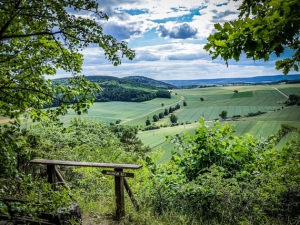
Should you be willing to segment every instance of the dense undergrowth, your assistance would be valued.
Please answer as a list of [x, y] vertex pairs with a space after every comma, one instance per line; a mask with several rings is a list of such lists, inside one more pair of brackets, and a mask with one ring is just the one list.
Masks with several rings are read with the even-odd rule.
[[[81, 161], [142, 164], [143, 168], [133, 173], [137, 176], [133, 179], [128, 178], [131, 187], [141, 207], [140, 213], [135, 211], [126, 197], [126, 217], [119, 224], [295, 224], [300, 223], [300, 143], [293, 139], [280, 150], [274, 150], [274, 145], [286, 134], [296, 129], [291, 126], [286, 125], [275, 135], [265, 140], [257, 140], [249, 134], [242, 136], [234, 136], [234, 127], [224, 124], [216, 124], [212, 127], [205, 127], [204, 120], [200, 121], [199, 127], [194, 135], [186, 134], [167, 138], [177, 144], [170, 162], [165, 164], [157, 164], [156, 160], [162, 153], [146, 153], [149, 149], [142, 146], [141, 142], [136, 139], [134, 130], [125, 127], [121, 129], [105, 125], [99, 122], [90, 122], [76, 118], [67, 129], [49, 124], [38, 123], [29, 129], [17, 127], [1, 127], [1, 139], [6, 141], [0, 148], [11, 148], [7, 155], [1, 155], [0, 197], [22, 198], [35, 203], [25, 206], [15, 205], [15, 210], [26, 211], [34, 215], [38, 207], [53, 213], [59, 206], [63, 209], [72, 202], [78, 202], [87, 217], [98, 218], [94, 224], [100, 224], [105, 216], [114, 214], [114, 201], [113, 178], [102, 174], [100, 169], [91, 168], [59, 167], [71, 190], [62, 187], [54, 193], [47, 184], [44, 177], [46, 172], [44, 166], [29, 165], [28, 161], [33, 158], [42, 158]], [[0, 210], [2, 214], [8, 213], [7, 206], [0, 201]]]

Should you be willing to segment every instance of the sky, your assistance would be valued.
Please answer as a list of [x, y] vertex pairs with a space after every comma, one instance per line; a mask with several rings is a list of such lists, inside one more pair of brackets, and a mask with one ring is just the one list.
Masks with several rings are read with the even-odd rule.
[[[229, 61], [229, 66], [227, 67], [224, 61], [218, 58], [212, 62], [210, 54], [203, 49], [207, 41], [207, 37], [214, 32], [214, 24], [237, 19], [239, 11], [237, 9], [241, 1], [223, 0], [98, 0], [100, 9], [109, 15], [109, 20], [102, 23], [104, 33], [112, 35], [119, 41], [126, 41], [129, 47], [135, 50], [136, 56], [132, 61], [124, 58], [121, 65], [114, 67], [103, 55], [103, 51], [96, 47], [89, 47], [83, 50], [84, 60], [82, 73], [85, 75], [97, 75], [114, 76], [119, 78], [129, 76], [143, 76], [158, 80], [185, 80], [202, 79], [248, 77], [267, 75], [281, 75], [283, 72], [275, 70], [275, 61], [279, 59], [273, 55], [268, 62], [260, 61], [254, 61], [242, 56], [239, 62]], [[63, 71], [59, 71], [59, 77], [68, 76]], [[282, 57], [287, 57], [291, 56], [291, 52], [287, 52]]]

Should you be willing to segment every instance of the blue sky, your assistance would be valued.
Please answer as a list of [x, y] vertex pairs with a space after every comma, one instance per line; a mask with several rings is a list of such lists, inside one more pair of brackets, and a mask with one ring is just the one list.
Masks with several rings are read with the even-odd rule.
[[[264, 75], [272, 75], [283, 74], [275, 69], [275, 62], [278, 58], [272, 56], [269, 62], [259, 61], [255, 61], [241, 57], [240, 62], [230, 61], [229, 67], [226, 67], [225, 62], [219, 59], [212, 61], [210, 56], [203, 48], [209, 35], [214, 32], [214, 24], [236, 19], [238, 15], [238, 7], [241, 1], [221, 0], [99, 0], [99, 7], [109, 15], [109, 20], [105, 22], [101, 22], [105, 34], [109, 34], [115, 37], [120, 41], [126, 41], [131, 48], [135, 50], [136, 54], [135, 60], [131, 61], [124, 59], [120, 66], [115, 67], [108, 61], [104, 58], [102, 49], [94, 47], [89, 47], [82, 51], [84, 56], [83, 75], [108, 75], [117, 77], [134, 76], [144, 76], [159, 80], [202, 79], [210, 78], [239, 77], [250, 77]], [[65, 72], [60, 72], [58, 77], [67, 76]], [[287, 57], [291, 56], [291, 52], [287, 52], [283, 56]]]

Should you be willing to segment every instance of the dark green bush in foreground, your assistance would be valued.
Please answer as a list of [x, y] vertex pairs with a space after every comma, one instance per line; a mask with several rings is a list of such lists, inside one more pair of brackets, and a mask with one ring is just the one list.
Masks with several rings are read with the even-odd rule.
[[[1, 155], [1, 171], [5, 172], [0, 174], [0, 197], [13, 197], [41, 203], [46, 211], [52, 212], [59, 207], [63, 209], [72, 202], [78, 202], [84, 213], [88, 215], [92, 212], [97, 214], [114, 212], [114, 200], [113, 177], [103, 176], [100, 169], [90, 168], [60, 167], [59, 169], [70, 187], [70, 191], [63, 189], [53, 192], [42, 177], [45, 173], [45, 167], [36, 165], [34, 167], [28, 164], [29, 160], [35, 157], [42, 158], [82, 161], [144, 164], [141, 170], [135, 171], [136, 177], [128, 180], [142, 210], [136, 214], [130, 204], [126, 209], [127, 216], [123, 224], [270, 224], [296, 224], [300, 222], [300, 174], [300, 143], [293, 139], [281, 150], [273, 150], [274, 145], [288, 132], [300, 132], [289, 125], [284, 125], [278, 133], [266, 140], [257, 140], [248, 134], [244, 136], [235, 136], [233, 127], [226, 124], [206, 127], [203, 119], [194, 135], [187, 134], [173, 136], [168, 139], [177, 145], [170, 162], [166, 164], [158, 164], [153, 161], [154, 156], [145, 154], [145, 149], [135, 136], [136, 130], [128, 127], [113, 127], [100, 123], [76, 119], [66, 128], [43, 124], [34, 125], [31, 129], [25, 129], [1, 127], [1, 138], [6, 141], [6, 146], [11, 143], [10, 155]], [[25, 211], [32, 215], [39, 209], [34, 206], [28, 205], [22, 209], [18, 206], [14, 209]], [[0, 213], [8, 213], [7, 209], [0, 200]], [[10, 157], [15, 157], [17, 164], [11, 164]], [[131, 202], [126, 198], [126, 204]]]
[[273, 150], [274, 144], [277, 137], [267, 141], [256, 140], [249, 134], [240, 137], [234, 136], [234, 128], [226, 124], [220, 127], [215, 126], [211, 128], [205, 127], [203, 119], [195, 135], [176, 136], [169, 139], [176, 144], [177, 150], [173, 152], [173, 156], [169, 164], [158, 166], [154, 164], [149, 166], [154, 174], [152, 181], [154, 186], [148, 200], [158, 214], [168, 213], [172, 211], [189, 216], [190, 223], [194, 222], [215, 224], [291, 224], [300, 222], [300, 196], [299, 192], [300, 186], [300, 143], [293, 140], [280, 151]]

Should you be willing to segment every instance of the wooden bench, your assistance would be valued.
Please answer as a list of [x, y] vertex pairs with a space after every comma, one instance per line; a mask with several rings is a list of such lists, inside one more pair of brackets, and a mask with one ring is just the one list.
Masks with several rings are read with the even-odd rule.
[[125, 215], [124, 192], [124, 186], [129, 196], [132, 203], [137, 211], [139, 210], [139, 206], [132, 192], [126, 179], [126, 177], [134, 177], [134, 173], [129, 173], [122, 171], [125, 169], [138, 169], [142, 168], [142, 165], [130, 164], [117, 164], [105, 163], [85, 162], [67, 161], [55, 160], [39, 159], [35, 159], [30, 161], [30, 163], [35, 164], [47, 164], [47, 170], [48, 182], [52, 184], [52, 187], [55, 191], [56, 187], [56, 178], [60, 182], [65, 183], [64, 179], [55, 166], [57, 165], [64, 166], [90, 167], [110, 168], [115, 170], [103, 170], [102, 173], [108, 175], [114, 176], [115, 186], [116, 215], [116, 218], [119, 219], [123, 218]]

